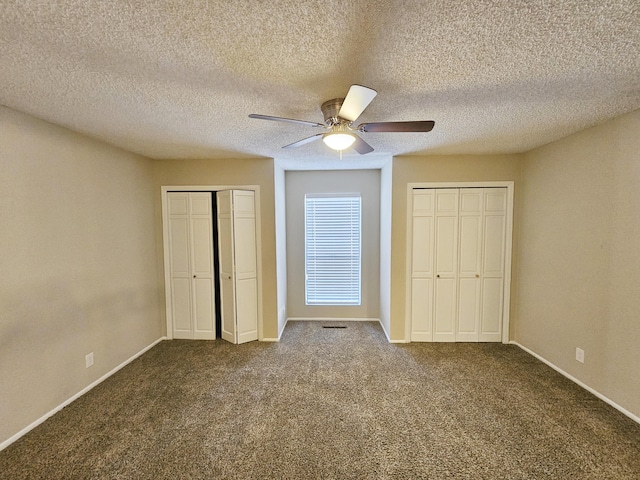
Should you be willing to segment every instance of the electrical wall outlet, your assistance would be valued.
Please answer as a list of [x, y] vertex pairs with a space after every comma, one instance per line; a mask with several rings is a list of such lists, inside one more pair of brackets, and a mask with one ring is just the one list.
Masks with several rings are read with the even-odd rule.
[[94, 353], [92, 352], [86, 355], [85, 356], [85, 362], [86, 368], [87, 368], [91, 367], [94, 363]]
[[576, 347], [576, 360], [581, 363], [584, 363], [584, 357], [585, 353], [583, 349]]

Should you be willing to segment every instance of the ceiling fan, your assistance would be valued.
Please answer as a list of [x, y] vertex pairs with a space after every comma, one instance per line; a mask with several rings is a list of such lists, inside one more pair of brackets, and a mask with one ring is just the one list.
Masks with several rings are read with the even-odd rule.
[[371, 152], [375, 149], [372, 147], [355, 133], [380, 132], [430, 132], [434, 126], [434, 121], [413, 121], [362, 123], [355, 127], [351, 124], [359, 117], [377, 94], [376, 90], [360, 85], [352, 85], [345, 98], [338, 98], [327, 101], [320, 106], [324, 117], [324, 123], [322, 123], [257, 114], [250, 114], [249, 118], [253, 118], [307, 125], [313, 127], [320, 127], [325, 131], [287, 145], [281, 148], [295, 148], [322, 138], [325, 144], [334, 150], [341, 151], [351, 147], [360, 154], [366, 154]]

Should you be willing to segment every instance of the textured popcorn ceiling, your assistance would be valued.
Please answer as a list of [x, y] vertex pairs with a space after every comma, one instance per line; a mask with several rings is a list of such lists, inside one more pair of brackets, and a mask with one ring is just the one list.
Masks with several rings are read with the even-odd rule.
[[636, 0], [487, 0], [377, 1], [327, 0], [211, 1], [109, 0], [0, 0], [0, 103], [152, 158], [276, 157], [286, 166], [304, 165], [319, 159], [335, 163], [338, 157], [319, 141], [290, 151], [280, 147], [318, 132], [310, 127], [247, 118], [250, 112], [322, 122], [321, 102], [344, 95], [353, 82], [375, 88], [379, 94], [356, 123], [376, 121], [436, 120], [432, 133], [368, 133], [362, 137], [377, 150], [369, 156], [345, 156], [355, 164], [374, 163], [389, 155], [418, 154], [471, 154], [523, 152], [640, 107], [640, 2]]

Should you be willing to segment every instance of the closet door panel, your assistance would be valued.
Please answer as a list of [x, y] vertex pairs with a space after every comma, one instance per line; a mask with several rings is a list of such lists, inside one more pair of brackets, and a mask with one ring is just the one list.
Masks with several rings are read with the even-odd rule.
[[480, 286], [482, 227], [483, 190], [478, 188], [460, 189], [459, 240], [458, 277], [458, 302], [456, 336], [456, 341], [477, 342], [480, 322]]
[[222, 319], [221, 324], [222, 330], [221, 335], [223, 339], [232, 343], [236, 343], [236, 333], [235, 319], [236, 311], [234, 286], [230, 275], [222, 279], [221, 280], [221, 309]]
[[185, 278], [189, 278], [190, 272], [189, 231], [188, 217], [184, 217], [170, 218], [169, 235], [169, 240], [171, 252], [170, 261], [171, 275]]
[[456, 341], [467, 342], [477, 342], [480, 322], [480, 283], [478, 278], [460, 278], [458, 287], [459, 291], [459, 296], [457, 316]]
[[479, 337], [479, 341], [492, 342], [501, 342], [502, 324], [503, 282], [503, 278], [485, 278], [483, 284], [482, 314], [481, 323], [481, 329]]
[[454, 276], [456, 272], [457, 243], [456, 239], [457, 229], [457, 217], [437, 217], [436, 222], [436, 258], [437, 274], [441, 276]]
[[234, 235], [232, 213], [232, 200], [231, 191], [221, 191], [217, 193], [217, 199], [218, 239], [220, 276], [221, 316], [221, 326], [222, 330], [221, 335], [223, 339], [232, 343], [236, 343], [236, 304], [234, 262], [234, 244], [233, 239]]
[[412, 326], [411, 341], [432, 341], [432, 324], [433, 320], [432, 311], [433, 283], [431, 278], [414, 278], [412, 281], [412, 302], [411, 321]]
[[234, 253], [235, 269], [237, 343], [243, 343], [259, 339], [257, 330], [258, 320], [257, 269], [257, 247], [255, 205], [255, 193], [251, 191], [245, 191], [235, 190], [233, 194]]
[[454, 333], [455, 329], [457, 297], [456, 292], [456, 258], [457, 254], [456, 243], [456, 217], [437, 217], [436, 246], [435, 244], [436, 270], [434, 301], [434, 341], [454, 341]]
[[215, 339], [215, 303], [213, 278], [195, 278], [194, 283], [195, 298], [194, 305], [194, 339]]
[[211, 215], [212, 204], [211, 199], [211, 193], [207, 192], [197, 192], [189, 194], [190, 214], [196, 216], [205, 216], [210, 217]]
[[433, 226], [433, 217], [415, 217], [413, 221], [412, 264], [412, 274], [416, 276], [433, 275], [433, 250], [432, 246]]
[[168, 212], [170, 216], [179, 215], [188, 215], [188, 194], [180, 192], [170, 192], [168, 195]]
[[436, 210], [435, 252], [436, 274], [441, 277], [448, 276], [454, 277], [457, 271], [458, 243], [457, 244], [458, 228], [458, 189], [446, 189], [444, 190], [436, 190]]
[[478, 214], [473, 216], [464, 216], [460, 218], [460, 247], [459, 270], [460, 274], [474, 276], [480, 272], [481, 236], [481, 218]]
[[257, 340], [258, 336], [257, 327], [257, 285], [256, 278], [238, 279], [236, 285], [236, 290], [237, 298], [242, 300], [237, 302], [237, 330], [238, 334], [237, 343], [244, 343], [250, 341]]
[[485, 196], [484, 210], [488, 214], [502, 213], [502, 214], [506, 213], [507, 203], [506, 188], [484, 188]]
[[169, 261], [171, 294], [171, 310], [173, 330], [172, 334], [173, 338], [182, 339], [192, 339], [192, 300], [189, 233], [188, 206], [188, 194], [171, 194], [168, 199], [169, 203], [169, 213], [174, 212], [169, 218], [169, 244], [170, 256]]
[[434, 233], [435, 190], [431, 189], [422, 189], [413, 191], [412, 249], [411, 306], [410, 318], [411, 324], [411, 341], [432, 341], [433, 303], [434, 287], [433, 283], [434, 273]]
[[191, 222], [192, 242], [193, 240], [192, 254], [194, 293], [194, 339], [215, 339], [215, 290], [213, 264], [213, 229], [211, 213], [211, 198], [209, 193], [205, 198], [197, 198], [198, 202], [191, 202], [195, 207], [195, 211], [202, 212], [197, 216], [192, 212]]
[[255, 193], [251, 191], [234, 190], [218, 192], [218, 218], [222, 327], [222, 338], [233, 343], [242, 343], [258, 339], [257, 238], [255, 208]]
[[212, 233], [212, 219], [210, 218], [192, 218], [191, 223], [193, 246], [192, 244], [193, 258], [193, 274], [199, 276], [206, 276], [210, 278], [213, 276], [213, 256]]
[[234, 207], [233, 207], [235, 215], [239, 217], [255, 217], [255, 192], [251, 191], [237, 190], [233, 190], [233, 201]]
[[436, 201], [435, 206], [437, 215], [449, 215], [458, 216], [458, 205], [459, 189], [436, 189]]
[[459, 258], [458, 285], [458, 299], [456, 341], [478, 341], [478, 335], [480, 319], [480, 282], [479, 273], [481, 269], [480, 265], [481, 245], [481, 215], [471, 215], [460, 216]]
[[484, 275], [488, 275], [502, 277], [504, 269], [504, 241], [505, 219], [503, 215], [498, 216], [493, 215], [485, 217], [485, 231], [483, 271]]
[[434, 244], [435, 258], [434, 304], [433, 341], [454, 341], [457, 306], [457, 270], [458, 248], [458, 203], [459, 193], [457, 189], [444, 189], [435, 191], [436, 198], [435, 209], [435, 240]]
[[171, 282], [172, 290], [172, 303], [173, 333], [173, 337], [179, 339], [188, 339], [192, 338], [192, 334], [191, 319], [192, 315], [191, 302], [192, 295], [191, 288], [191, 278], [172, 278]]
[[219, 247], [220, 252], [219, 259], [220, 271], [230, 276], [232, 273], [234, 268], [233, 251], [233, 230], [232, 219], [222, 214], [218, 219], [219, 242], [224, 244]]
[[255, 278], [257, 274], [256, 270], [257, 266], [256, 261], [256, 243], [255, 218], [238, 218], [236, 217], [234, 221], [235, 240], [235, 271], [238, 279], [251, 278]]
[[193, 326], [193, 339], [215, 339], [215, 305], [213, 259], [213, 225], [211, 192], [194, 192], [189, 195], [190, 242], [193, 304], [192, 308]]
[[481, 267], [482, 226], [483, 200], [483, 190], [478, 188], [472, 188], [470, 189], [460, 189], [460, 196], [459, 231], [459, 261], [458, 259], [459, 273], [464, 277], [475, 277], [479, 274]]
[[255, 211], [255, 195], [253, 191], [238, 191], [233, 191], [233, 211], [234, 233], [234, 250], [235, 272], [238, 279], [257, 278], [256, 226]]
[[413, 191], [413, 217], [424, 216], [432, 216], [434, 212], [434, 202], [435, 197], [433, 189], [417, 189]]
[[464, 189], [460, 189], [460, 214], [481, 214], [483, 207], [483, 188], [466, 188]]
[[485, 196], [484, 239], [482, 274], [482, 307], [480, 337], [480, 341], [501, 341], [503, 313], [503, 300], [505, 257], [506, 202], [506, 189], [486, 189]]
[[451, 342], [455, 340], [456, 295], [456, 282], [455, 278], [441, 278], [436, 280], [435, 296], [434, 327], [433, 340], [443, 342]]

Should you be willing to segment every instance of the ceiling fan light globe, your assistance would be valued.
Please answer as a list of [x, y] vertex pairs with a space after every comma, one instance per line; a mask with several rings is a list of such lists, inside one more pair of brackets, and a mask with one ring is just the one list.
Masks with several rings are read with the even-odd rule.
[[354, 135], [347, 133], [328, 133], [323, 136], [323, 142], [329, 147], [335, 150], [340, 151], [348, 148], [354, 143], [356, 139]]

